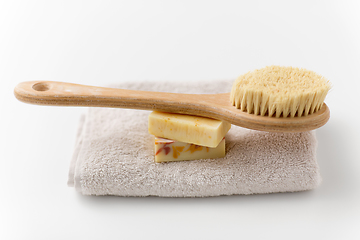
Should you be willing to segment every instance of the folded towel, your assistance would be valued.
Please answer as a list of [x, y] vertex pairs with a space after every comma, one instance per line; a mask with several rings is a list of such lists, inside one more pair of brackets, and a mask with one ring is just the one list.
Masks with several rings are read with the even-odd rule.
[[[313, 189], [319, 185], [321, 181], [318, 165], [316, 161], [316, 143], [315, 131], [299, 133], [272, 133], [250, 130], [239, 127], [233, 125], [231, 129], [226, 136], [226, 154], [225, 158], [163, 163], [155, 163], [153, 136], [148, 133], [148, 111], [124, 109], [96, 108], [90, 108], [87, 114], [81, 120], [74, 153], [69, 172], [69, 186], [75, 186], [76, 190], [85, 195], [149, 196], [174, 197], [203, 197], [240, 194], [252, 194], [301, 191]], [[145, 82], [121, 84], [121, 88], [155, 91], [162, 91], [192, 93], [213, 93], [230, 92], [233, 81], [216, 81], [207, 83], [201, 82], [186, 83], [160, 82]]]

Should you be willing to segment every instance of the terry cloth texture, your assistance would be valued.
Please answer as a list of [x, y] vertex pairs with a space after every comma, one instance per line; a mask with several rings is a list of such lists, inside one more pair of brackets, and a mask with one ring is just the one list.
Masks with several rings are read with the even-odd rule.
[[[251, 194], [304, 191], [316, 188], [321, 182], [316, 156], [317, 143], [314, 131], [299, 133], [272, 133], [250, 130], [233, 125], [231, 129], [226, 136], [226, 154], [225, 158], [163, 163], [154, 163], [154, 137], [148, 133], [148, 116], [150, 111], [133, 110], [129, 109], [89, 108], [88, 113], [81, 119], [74, 153], [69, 172], [69, 186], [75, 186], [76, 190], [85, 195], [149, 196], [174, 197], [203, 197], [240, 194]], [[147, 82], [122, 84], [120, 88], [154, 91], [163, 91], [187, 93], [215, 93], [230, 92], [233, 81], [214, 81], [209, 83], [199, 82], [186, 83], [160, 82]]]

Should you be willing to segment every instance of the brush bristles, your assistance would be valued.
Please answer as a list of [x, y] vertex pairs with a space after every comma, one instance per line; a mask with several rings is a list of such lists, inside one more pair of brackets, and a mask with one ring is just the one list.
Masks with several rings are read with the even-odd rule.
[[306, 116], [319, 110], [322, 106], [326, 96], [331, 87], [330, 82], [323, 77], [312, 71], [290, 67], [270, 66], [261, 69], [246, 73], [238, 78], [233, 85], [230, 98], [231, 102], [235, 107], [252, 114], [264, 116], [287, 117]]

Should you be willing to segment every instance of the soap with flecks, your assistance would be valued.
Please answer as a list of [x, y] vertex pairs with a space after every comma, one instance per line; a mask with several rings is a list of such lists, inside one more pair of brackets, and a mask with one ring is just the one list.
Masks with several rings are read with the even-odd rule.
[[178, 141], [157, 137], [155, 137], [155, 162], [159, 163], [164, 162], [176, 161], [193, 160], [215, 158], [220, 158], [225, 156], [225, 138], [222, 139], [216, 148], [212, 148]]

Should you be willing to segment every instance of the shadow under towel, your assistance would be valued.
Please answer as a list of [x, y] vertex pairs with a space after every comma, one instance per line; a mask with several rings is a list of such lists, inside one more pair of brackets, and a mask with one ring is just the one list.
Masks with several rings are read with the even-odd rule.
[[[150, 196], [173, 197], [203, 197], [240, 194], [251, 194], [304, 191], [316, 188], [321, 182], [318, 165], [316, 161], [316, 151], [317, 143], [314, 131], [299, 133], [272, 133], [250, 130], [233, 125], [226, 137], [226, 154], [225, 158], [163, 163], [154, 163], [154, 137], [148, 133], [148, 116], [150, 111], [133, 110], [129, 109], [89, 108], [88, 113], [81, 118], [75, 149], [70, 167], [68, 184], [84, 195]], [[230, 92], [233, 81], [215, 81], [211, 82], [176, 83], [168, 82], [146, 82], [122, 84], [120, 88], [153, 91], [164, 91], [186, 93], [215, 93]]]

